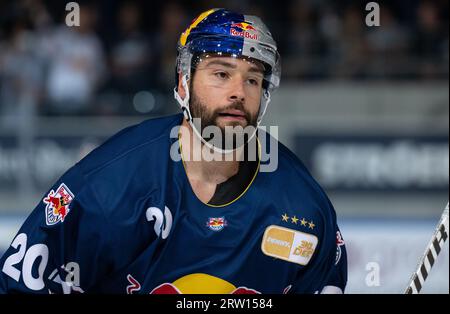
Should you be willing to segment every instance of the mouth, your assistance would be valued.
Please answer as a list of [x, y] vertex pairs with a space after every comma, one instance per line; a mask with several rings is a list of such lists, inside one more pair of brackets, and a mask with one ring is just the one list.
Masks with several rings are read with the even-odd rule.
[[240, 110], [233, 109], [231, 110], [227, 110], [223, 111], [218, 114], [220, 118], [222, 118], [226, 120], [239, 121], [247, 121], [246, 116], [244, 112]]

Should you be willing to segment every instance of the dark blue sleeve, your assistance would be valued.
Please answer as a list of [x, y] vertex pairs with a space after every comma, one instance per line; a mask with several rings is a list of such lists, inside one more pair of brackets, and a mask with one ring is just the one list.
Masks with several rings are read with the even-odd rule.
[[336, 255], [334, 264], [331, 268], [330, 276], [326, 284], [320, 293], [344, 293], [347, 282], [347, 254], [344, 240], [338, 227], [336, 225]]
[[62, 293], [85, 292], [92, 288], [107, 272], [110, 264], [109, 253], [110, 244], [107, 220], [93, 190], [83, 177], [75, 166], [62, 176], [50, 190], [44, 196], [26, 220], [13, 240], [10, 246], [0, 260], [0, 293]]
[[[321, 215], [316, 218], [318, 230], [318, 234], [319, 243], [312, 259], [298, 274], [294, 284], [291, 290], [292, 293], [344, 293], [347, 280], [347, 260], [345, 246], [336, 222], [336, 217], [334, 209], [328, 200], [328, 205], [326, 210], [321, 211]], [[338, 235], [342, 241], [337, 241]]]

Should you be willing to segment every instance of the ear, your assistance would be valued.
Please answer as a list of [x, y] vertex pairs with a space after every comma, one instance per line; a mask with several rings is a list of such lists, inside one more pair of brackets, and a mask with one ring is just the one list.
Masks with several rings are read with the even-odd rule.
[[186, 96], [186, 91], [184, 87], [183, 88], [182, 79], [182, 73], [177, 74], [179, 75], [178, 80], [178, 93], [183, 100]]

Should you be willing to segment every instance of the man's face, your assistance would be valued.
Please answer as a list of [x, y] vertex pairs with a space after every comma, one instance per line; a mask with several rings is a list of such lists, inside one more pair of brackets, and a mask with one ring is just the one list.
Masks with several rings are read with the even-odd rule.
[[237, 127], [256, 126], [262, 90], [263, 76], [263, 66], [259, 62], [255, 62], [243, 59], [228, 57], [207, 57], [200, 61], [197, 66], [193, 77], [190, 83], [191, 98], [190, 99], [190, 107], [193, 118], [201, 118], [202, 130], [208, 126], [216, 126], [220, 128], [225, 135], [225, 126]]

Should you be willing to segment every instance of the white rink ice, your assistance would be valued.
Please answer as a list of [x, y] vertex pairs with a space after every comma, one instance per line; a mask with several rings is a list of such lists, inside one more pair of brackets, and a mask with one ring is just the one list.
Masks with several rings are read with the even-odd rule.
[[[390, 293], [403, 293], [407, 286], [412, 273], [416, 270], [417, 263], [424, 252], [434, 232], [439, 216], [435, 221], [429, 220], [376, 219], [372, 220], [364, 219], [344, 220], [340, 224], [341, 231], [346, 242], [349, 259], [349, 275], [346, 293], [362, 293], [367, 294]], [[422, 289], [421, 293], [449, 293], [449, 241], [447, 241]], [[379, 265], [379, 286], [371, 285], [375, 282], [370, 272], [374, 270], [373, 265]], [[373, 267], [366, 271], [367, 263], [378, 263], [368, 265]], [[369, 277], [369, 286], [365, 281]]]

